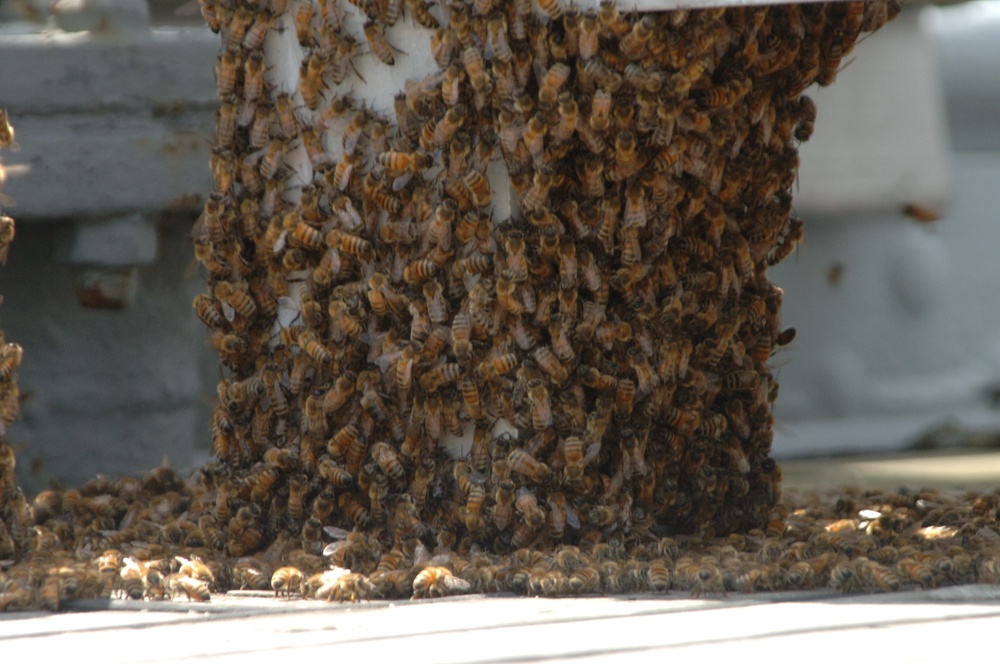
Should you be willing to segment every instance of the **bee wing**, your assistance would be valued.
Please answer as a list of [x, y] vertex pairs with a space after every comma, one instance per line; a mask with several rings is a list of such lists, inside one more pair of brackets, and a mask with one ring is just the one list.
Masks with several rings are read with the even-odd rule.
[[224, 316], [229, 323], [233, 322], [236, 317], [236, 312], [232, 305], [225, 300], [221, 300], [220, 303]]
[[256, 113], [256, 103], [249, 100], [244, 100], [239, 109], [237, 117], [237, 124], [241, 127], [246, 127], [251, 124]]
[[334, 526], [325, 526], [323, 529], [325, 533], [335, 540], [342, 540], [348, 537], [351, 532], [346, 529]]
[[431, 554], [423, 543], [418, 541], [414, 553], [414, 566], [424, 564], [431, 560]]
[[282, 230], [274, 244], [273, 249], [273, 253], [276, 255], [280, 254], [285, 248], [288, 232], [287, 228], [286, 230]]
[[445, 587], [453, 594], [459, 594], [471, 592], [471, 586], [470, 582], [460, 577], [454, 576], [446, 576], [443, 580]]
[[588, 446], [586, 453], [583, 459], [583, 465], [587, 465], [591, 461], [599, 455], [601, 448], [601, 442], [597, 441]]
[[575, 529], [579, 529], [581, 527], [581, 523], [579, 517], [571, 505], [567, 504], [565, 508], [566, 516], [566, 521], [568, 525]]
[[287, 309], [292, 309], [296, 311], [300, 311], [301, 307], [298, 301], [293, 298], [289, 296], [280, 296], [277, 300], [279, 306], [283, 307]]
[[393, 192], [398, 192], [405, 188], [410, 181], [414, 173], [411, 170], [397, 177], [393, 180], [392, 187]]
[[340, 540], [329, 544], [325, 547], [322, 553], [323, 556], [331, 556], [348, 545], [348, 540]]

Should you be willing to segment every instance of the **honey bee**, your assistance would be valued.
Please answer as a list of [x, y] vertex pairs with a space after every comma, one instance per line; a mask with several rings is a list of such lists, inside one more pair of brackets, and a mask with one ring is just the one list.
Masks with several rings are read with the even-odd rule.
[[806, 561], [799, 561], [791, 565], [786, 572], [786, 578], [793, 587], [805, 588], [813, 586], [814, 572], [812, 565]]
[[502, 277], [496, 281], [496, 293], [497, 303], [507, 312], [516, 316], [520, 314], [522, 310], [522, 306], [519, 301], [515, 298], [515, 292], [517, 285], [513, 282]]
[[568, 379], [569, 373], [549, 347], [545, 346], [540, 346], [535, 349], [533, 355], [540, 368], [548, 374], [555, 385], [562, 385]]
[[328, 308], [331, 322], [342, 334], [348, 338], [359, 338], [364, 332], [364, 326], [353, 317], [349, 312], [345, 303], [340, 300], [332, 300]]
[[527, 477], [537, 484], [546, 484], [551, 477], [551, 469], [543, 463], [539, 462], [521, 448], [514, 448], [509, 454], [507, 458], [510, 468]]
[[304, 352], [316, 362], [322, 365], [330, 365], [333, 361], [333, 355], [330, 351], [311, 330], [304, 330], [299, 333], [297, 342]]
[[49, 576], [43, 583], [39, 589], [38, 594], [39, 603], [42, 608], [49, 611], [58, 611], [62, 597], [62, 582], [58, 576]]
[[859, 560], [858, 575], [861, 581], [862, 585], [876, 592], [895, 592], [901, 589], [901, 583], [896, 573], [891, 569], [876, 562], [865, 559], [866, 560]]
[[315, 11], [313, 3], [309, 2], [305, 2], [298, 5], [294, 18], [295, 31], [297, 39], [301, 47], [308, 48], [316, 41], [313, 35], [313, 16]]
[[[589, 198], [602, 198], [604, 195], [604, 161], [597, 157], [589, 156], [578, 162], [577, 169], [577, 174], [580, 179], [580, 193]], [[602, 242], [607, 243], [607, 238], [602, 238]], [[599, 229], [598, 234], [602, 232]]]
[[360, 406], [377, 422], [385, 422], [390, 419], [384, 402], [378, 392], [371, 390], [366, 390], [362, 396], [360, 402]]
[[309, 477], [304, 473], [299, 473], [290, 477], [288, 485], [289, 490], [287, 506], [286, 510], [289, 517], [296, 521], [301, 521], [305, 515], [305, 496], [309, 486]]
[[550, 23], [554, 23], [564, 16], [564, 10], [559, 0], [543, 0], [538, 3], [538, 7], [541, 11], [545, 19]]
[[6, 215], [0, 214], [0, 265], [6, 265], [7, 260], [9, 255], [10, 247], [15, 235], [15, 224], [13, 219]]
[[325, 238], [327, 245], [331, 248], [336, 248], [343, 252], [357, 257], [367, 263], [374, 259], [374, 250], [372, 244], [367, 240], [362, 237], [336, 230], [329, 232]]
[[492, 199], [489, 181], [479, 172], [475, 170], [470, 170], [463, 179], [464, 183], [471, 195], [473, 204], [477, 207], [488, 207]]
[[256, 477], [253, 488], [251, 492], [251, 499], [257, 502], [262, 502], [266, 497], [270, 495], [272, 489], [277, 482], [281, 475], [281, 471], [277, 468], [273, 467], [265, 467]]
[[[369, 278], [368, 287], [369, 289], [366, 294], [373, 312], [380, 316], [387, 316], [390, 312], [398, 314], [405, 310], [405, 307], [400, 308], [402, 304], [400, 298], [405, 299], [393, 290], [384, 274], [380, 273], [375, 273]], [[388, 292], [390, 297], [385, 297]], [[393, 303], [390, 309], [390, 301]]]
[[580, 482], [583, 477], [585, 459], [584, 452], [583, 441], [577, 436], [571, 436], [565, 439], [563, 446], [565, 462], [564, 475], [566, 483], [574, 484]]
[[513, 370], [519, 363], [516, 353], [509, 352], [491, 359], [485, 360], [476, 366], [476, 373], [485, 380], [506, 374]]
[[447, 320], [448, 316], [446, 300], [441, 285], [438, 281], [432, 279], [424, 283], [422, 289], [431, 323], [440, 324]]
[[409, 152], [389, 151], [376, 155], [376, 162], [383, 166], [389, 174], [399, 174], [409, 172], [416, 172], [426, 169], [430, 164], [430, 158], [425, 154], [414, 152]]
[[408, 7], [414, 20], [423, 27], [429, 29], [439, 29], [439, 21], [429, 12], [429, 4], [424, 0], [405, 0]]
[[190, 601], [203, 602], [210, 601], [211, 596], [208, 585], [203, 581], [180, 574], [169, 574], [164, 580], [164, 586], [168, 597], [173, 598], [183, 595]]
[[522, 208], [529, 212], [539, 212], [548, 208], [549, 204], [549, 192], [555, 183], [555, 177], [549, 172], [543, 169], [536, 172], [533, 179], [533, 183], [521, 200]]
[[429, 122], [426, 126], [431, 127], [430, 137], [425, 143], [423, 135], [421, 137], [421, 146], [428, 150], [445, 147], [467, 120], [468, 112], [467, 107], [463, 104], [455, 104], [448, 109], [438, 122], [431, 126]]
[[941, 214], [935, 209], [929, 206], [912, 203], [903, 206], [902, 210], [903, 214], [920, 223], [930, 223], [941, 219]]
[[334, 494], [332, 490], [324, 489], [313, 500], [310, 518], [323, 522], [327, 521], [336, 506]]
[[428, 259], [420, 259], [410, 262], [404, 269], [403, 277], [407, 284], [415, 285], [426, 281], [431, 278], [438, 272], [439, 268], [437, 264]]
[[532, 425], [535, 430], [541, 430], [546, 429], [552, 426], [554, 421], [552, 409], [548, 390], [540, 380], [535, 379], [528, 381], [527, 390], [527, 394], [531, 409], [531, 415]]
[[560, 361], [568, 363], [573, 361], [576, 355], [569, 338], [569, 332], [570, 322], [561, 312], [551, 313], [548, 327], [551, 343], [551, 350]]
[[506, 269], [510, 274], [509, 279], [514, 282], [520, 282], [526, 280], [528, 272], [527, 259], [525, 254], [526, 248], [523, 234], [519, 231], [508, 231], [503, 238], [503, 243], [506, 254]]
[[671, 576], [668, 565], [661, 559], [652, 561], [647, 570], [648, 581], [650, 590], [655, 593], [662, 592], [667, 594], [671, 583]]
[[358, 527], [363, 529], [371, 526], [372, 522], [372, 516], [370, 512], [350, 494], [340, 494], [338, 501], [338, 505], [345, 513], [350, 520]]
[[299, 221], [294, 230], [293, 235], [304, 247], [310, 250], [317, 251], [325, 249], [324, 235], [318, 230], [304, 221]]
[[369, 46], [370, 52], [383, 63], [387, 65], [395, 65], [394, 51], [399, 51], [385, 39], [385, 28], [384, 24], [373, 21], [369, 21], [364, 24], [363, 30], [366, 40]]
[[545, 513], [541, 509], [538, 504], [534, 491], [525, 487], [521, 487], [516, 491], [515, 506], [517, 511], [521, 513], [532, 529], [537, 530], [545, 523], [546, 519]]
[[346, 372], [338, 377], [333, 386], [325, 393], [323, 401], [323, 408], [326, 413], [331, 414], [341, 409], [346, 403], [355, 390], [355, 385], [357, 376], [352, 372]]
[[576, 129], [579, 121], [579, 106], [575, 98], [569, 92], [565, 92], [559, 95], [558, 102], [558, 121], [554, 127], [552, 127], [549, 134], [554, 143], [558, 144], [569, 140]]
[[337, 163], [332, 172], [330, 183], [338, 190], [342, 192], [347, 190], [349, 186], [354, 173], [355, 166], [360, 162], [360, 156], [349, 152], [345, 152]]
[[524, 128], [513, 111], [506, 109], [502, 109], [498, 115], [498, 124], [499, 128], [498, 135], [502, 152], [509, 159], [513, 160], [524, 132]]
[[377, 442], [372, 448], [372, 454], [379, 466], [396, 486], [402, 486], [405, 480], [405, 471], [395, 450], [384, 442]]
[[303, 573], [297, 568], [292, 566], [286, 566], [276, 569], [270, 578], [270, 584], [274, 591], [274, 597], [277, 599], [280, 595], [290, 599], [292, 592], [296, 592], [301, 596], [303, 595], [304, 577]]
[[261, 51], [253, 51], [244, 63], [243, 89], [244, 99], [248, 102], [255, 102], [260, 98], [263, 93], [265, 83], [263, 73], [264, 75], [263, 54]]
[[261, 158], [258, 164], [258, 173], [266, 180], [270, 180], [275, 179], [284, 158], [286, 146], [284, 142], [280, 139], [272, 139], [265, 148], [258, 152], [262, 153]]
[[23, 350], [21, 346], [17, 344], [9, 343], [0, 347], [0, 382], [4, 382], [10, 379], [15, 369], [21, 364], [23, 356]]
[[727, 596], [722, 572], [717, 564], [709, 557], [703, 556], [698, 563], [689, 558], [683, 558], [676, 561], [675, 566], [675, 576], [683, 577], [686, 586], [691, 588], [691, 598], [697, 598], [707, 593], [711, 593], [716, 596], [720, 595]]
[[914, 583], [926, 588], [932, 588], [938, 586], [931, 567], [921, 560], [915, 557], [908, 557], [899, 560], [896, 564], [894, 569], [898, 579], [903, 582], [908, 583]]
[[413, 581], [413, 599], [431, 598], [462, 594], [471, 592], [471, 584], [464, 579], [455, 576], [448, 568], [440, 566], [428, 566], [419, 572]]
[[[335, 462], [329, 459], [324, 459], [319, 462], [317, 471], [321, 477], [335, 487], [345, 489], [351, 487], [354, 483], [354, 479], [350, 472]], [[340, 442], [337, 449], [341, 453], [333, 456], [342, 456], [358, 436], [354, 435], [346, 447], [340, 447]]]
[[203, 581], [211, 587], [217, 582], [214, 574], [211, 569], [200, 557], [196, 556], [190, 559], [180, 556], [175, 556], [175, 560], [180, 564], [178, 571], [179, 574], [188, 576], [197, 580]]
[[861, 560], [848, 560], [845, 556], [841, 556], [831, 568], [829, 574], [829, 584], [832, 589], [847, 592], [857, 589], [859, 581], [858, 576], [859, 567]]
[[[217, 91], [220, 99], [224, 99], [233, 93], [235, 89], [239, 74], [239, 65], [238, 50], [234, 47], [228, 47], [218, 58], [216, 66]], [[4, 122], [0, 127], [4, 126], [9, 127], [9, 123]], [[9, 132], [11, 142], [13, 139], [13, 132]]]
[[485, 490], [480, 484], [475, 484], [470, 487], [466, 504], [464, 519], [466, 527], [470, 531], [474, 532], [483, 527], [482, 512], [485, 499]]

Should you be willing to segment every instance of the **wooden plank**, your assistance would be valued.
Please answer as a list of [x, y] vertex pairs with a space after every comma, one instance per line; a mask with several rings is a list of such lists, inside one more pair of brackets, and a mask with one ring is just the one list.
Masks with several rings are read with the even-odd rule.
[[983, 585], [876, 596], [836, 596], [821, 592], [774, 595], [735, 595], [725, 599], [691, 600], [684, 598], [485, 598], [476, 596], [424, 602], [327, 605], [316, 602], [270, 602], [271, 610], [258, 598], [221, 598], [211, 604], [219, 610], [209, 614], [192, 604], [189, 612], [161, 611], [167, 605], [149, 605], [151, 612], [115, 611], [32, 616], [19, 620], [0, 620], [0, 641], [6, 660], [73, 651], [75, 662], [165, 662], [200, 656], [223, 662], [271, 661], [285, 652], [298, 658], [312, 654], [381, 661], [396, 657], [412, 661], [459, 662], [554, 661], [630, 657], [634, 659], [685, 652], [728, 653], [736, 646], [764, 654], [791, 643], [820, 655], [829, 650], [823, 643], [878, 632], [884, 639], [893, 634], [952, 631], [956, 625], [976, 623], [983, 639], [990, 632], [982, 626], [1000, 624], [1000, 589]]

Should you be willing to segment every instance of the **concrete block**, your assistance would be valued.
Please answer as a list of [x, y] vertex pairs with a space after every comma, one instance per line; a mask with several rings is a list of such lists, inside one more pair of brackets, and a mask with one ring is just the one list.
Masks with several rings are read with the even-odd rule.
[[782, 390], [774, 411], [778, 421], [774, 446], [777, 455], [844, 453], [849, 450], [892, 451], [913, 443], [929, 428], [953, 420], [959, 427], [1000, 427], [1000, 418], [993, 396], [1000, 384], [1000, 342], [995, 331], [1000, 308], [996, 295], [995, 250], [998, 239], [997, 211], [1000, 207], [1000, 152], [954, 152], [948, 157], [954, 168], [954, 199], [939, 222], [921, 225], [897, 212], [832, 218], [811, 214], [807, 219], [805, 244], [771, 273], [774, 281], [786, 291], [781, 321], [799, 332], [791, 348], [780, 351], [772, 361]]
[[126, 112], [98, 114], [12, 117], [21, 151], [4, 154], [4, 164], [8, 171], [8, 182], [3, 192], [16, 200], [16, 219], [21, 224], [40, 219], [102, 217], [143, 213], [156, 213], [169, 209], [197, 209], [213, 187], [208, 164], [213, 123], [213, 111], [185, 111], [175, 116], [154, 117], [147, 113]]
[[99, 33], [46, 32], [5, 36], [0, 42], [0, 90], [4, 90], [4, 104], [14, 118], [62, 113], [92, 113], [99, 110], [116, 110], [131, 109], [147, 113], [157, 108], [168, 108], [180, 102], [188, 108], [213, 109], [217, 107], [216, 89], [212, 65], [219, 50], [219, 38], [205, 27], [196, 29], [172, 29], [152, 30], [142, 40], [130, 41], [110, 38]]
[[81, 307], [78, 290], [86, 271], [52, 261], [52, 225], [30, 224], [21, 229], [2, 276], [4, 301], [0, 311], [0, 325], [7, 339], [22, 344], [26, 358], [18, 370], [18, 383], [24, 397], [20, 418], [11, 425], [8, 442], [20, 447], [18, 473], [23, 488], [31, 494], [53, 480], [76, 486], [101, 473], [108, 475], [133, 474], [157, 466], [166, 458], [176, 467], [191, 468], [209, 446], [210, 405], [219, 366], [208, 346], [206, 329], [191, 310], [193, 295], [204, 290], [204, 280], [196, 273], [188, 230], [193, 218], [161, 222], [158, 255], [153, 263], [121, 272], [111, 269], [88, 272], [104, 277], [102, 294], [114, 297], [109, 277], [132, 272], [134, 292], [127, 307]]
[[60, 253], [59, 259], [72, 265], [114, 267], [144, 265], [155, 261], [157, 254], [157, 236], [155, 224], [139, 214], [108, 219], [91, 221], [82, 221], [74, 224], [71, 239]]
[[815, 101], [818, 109], [814, 135], [801, 146], [798, 190], [794, 192], [796, 210], [804, 216], [833, 213], [844, 215], [857, 212], [896, 211], [909, 202], [941, 207], [949, 197], [951, 182], [948, 155], [949, 147], [942, 86], [933, 37], [922, 27], [919, 8], [911, 7], [879, 31], [876, 38], [863, 40], [844, 60], [836, 82], [827, 88], [811, 87], [805, 93]]
[[939, 56], [952, 145], [957, 150], [979, 151], [1000, 149], [1000, 79], [997, 75], [997, 64], [1000, 60], [1000, 8], [993, 3], [970, 2], [928, 9], [923, 17], [926, 28], [933, 37]]

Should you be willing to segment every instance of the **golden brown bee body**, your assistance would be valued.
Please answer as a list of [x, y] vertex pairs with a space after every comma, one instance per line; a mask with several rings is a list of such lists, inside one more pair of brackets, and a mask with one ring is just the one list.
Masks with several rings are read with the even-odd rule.
[[464, 579], [455, 576], [448, 568], [440, 566], [429, 566], [419, 572], [413, 581], [413, 599], [434, 598], [467, 593], [471, 591], [471, 584]]
[[508, 462], [513, 470], [527, 477], [537, 484], [546, 484], [551, 477], [551, 469], [546, 465], [538, 461], [521, 448], [515, 448], [508, 454]]
[[395, 64], [394, 47], [385, 39], [385, 26], [380, 23], [370, 21], [365, 24], [363, 30], [371, 53], [384, 64], [391, 65]]
[[172, 599], [183, 596], [189, 601], [202, 602], [210, 601], [211, 595], [207, 584], [203, 581], [181, 574], [170, 574], [165, 577], [164, 584], [167, 596]]
[[293, 592], [303, 595], [304, 578], [303, 574], [298, 568], [291, 566], [285, 566], [275, 570], [270, 579], [270, 584], [274, 591], [274, 597], [283, 596], [290, 599]]
[[486, 497], [485, 490], [481, 485], [475, 484], [469, 488], [465, 511], [465, 525], [468, 530], [474, 532], [480, 530], [484, 525], [482, 515], [483, 507]]

